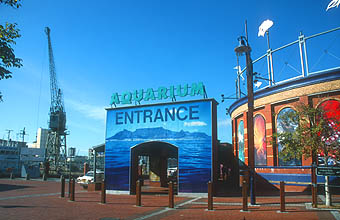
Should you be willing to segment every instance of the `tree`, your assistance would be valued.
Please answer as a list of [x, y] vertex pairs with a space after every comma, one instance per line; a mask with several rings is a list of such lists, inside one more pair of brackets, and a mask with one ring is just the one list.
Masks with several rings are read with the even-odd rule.
[[[301, 158], [303, 154], [306, 158], [312, 157], [316, 158], [318, 154], [324, 156], [325, 164], [327, 166], [329, 159], [334, 156], [338, 161], [340, 158], [340, 149], [339, 145], [340, 139], [340, 128], [339, 113], [332, 114], [328, 114], [321, 108], [315, 108], [302, 104], [297, 107], [296, 111], [290, 111], [283, 114], [280, 117], [284, 124], [289, 124], [293, 122], [296, 126], [293, 132], [291, 129], [279, 131], [273, 135], [274, 140], [278, 140], [282, 148], [279, 156], [285, 160]], [[331, 206], [331, 196], [328, 189], [329, 176], [326, 176], [325, 193], [326, 191], [326, 205]]]
[[[21, 59], [16, 57], [14, 53], [14, 49], [11, 47], [16, 44], [16, 43], [15, 39], [20, 37], [19, 30], [16, 23], [10, 23], [6, 22], [5, 26], [0, 24], [0, 80], [7, 79], [12, 77], [12, 72], [7, 68], [14, 67], [20, 68], [23, 65], [21, 64], [22, 60]], [[14, 8], [18, 8], [22, 5], [20, 4], [21, 0], [0, 0], [0, 4], [3, 4], [8, 5]], [[0, 101], [2, 101], [2, 95], [0, 91]]]

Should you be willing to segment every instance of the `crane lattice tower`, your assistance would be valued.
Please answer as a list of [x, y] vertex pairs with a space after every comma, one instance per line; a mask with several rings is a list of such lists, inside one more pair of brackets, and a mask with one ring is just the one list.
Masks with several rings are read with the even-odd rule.
[[57, 171], [66, 167], [66, 134], [67, 136], [66, 127], [66, 114], [64, 106], [62, 91], [58, 86], [58, 82], [57, 79], [53, 53], [50, 34], [50, 28], [46, 26], [45, 31], [46, 35], [47, 33], [48, 43], [49, 63], [50, 81], [51, 103], [49, 115], [49, 129], [46, 149], [45, 154], [45, 162], [48, 162], [51, 170]]

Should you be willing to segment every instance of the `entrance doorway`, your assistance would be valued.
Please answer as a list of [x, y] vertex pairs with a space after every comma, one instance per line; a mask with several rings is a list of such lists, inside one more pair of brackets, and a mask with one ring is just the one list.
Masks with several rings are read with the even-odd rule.
[[[136, 188], [136, 181], [141, 180], [144, 189], [149, 192], [165, 192], [169, 182], [173, 181], [176, 186], [178, 181], [178, 148], [171, 144], [165, 142], [157, 141], [153, 141], [149, 142], [145, 142], [137, 145], [131, 148], [131, 152], [130, 179], [130, 194], [135, 194]], [[175, 187], [175, 191], [177, 194], [177, 189], [178, 187]]]

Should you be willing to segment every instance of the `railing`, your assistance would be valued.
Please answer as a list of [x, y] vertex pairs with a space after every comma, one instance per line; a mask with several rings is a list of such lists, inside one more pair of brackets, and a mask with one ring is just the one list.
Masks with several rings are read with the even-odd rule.
[[[312, 71], [316, 65], [319, 65], [321, 60], [326, 54], [340, 62], [340, 58], [330, 51], [329, 50], [330, 47], [335, 45], [339, 48], [340, 43], [336, 44], [336, 40], [340, 40], [340, 32], [334, 39], [330, 39], [329, 35], [327, 35], [328, 39], [323, 39], [322, 42], [326, 42], [332, 44], [326, 48], [327, 49], [323, 48], [323, 54], [317, 59], [312, 67], [310, 67], [310, 58], [316, 58], [311, 56], [309, 57], [307, 52], [307, 42], [318, 37], [340, 30], [340, 27], [339, 27], [323, 32], [309, 36], [305, 36], [301, 32], [297, 40], [296, 40], [283, 46], [273, 50], [269, 48], [266, 53], [253, 61], [253, 65], [257, 65], [266, 58], [267, 69], [268, 79], [265, 79], [267, 81], [268, 85], [264, 87], [256, 89], [259, 90], [299, 78], [308, 76], [319, 72], [321, 71]], [[274, 77], [274, 70], [280, 66], [276, 65], [274, 66], [273, 54], [274, 54], [280, 58], [279, 53], [284, 49], [289, 50], [293, 45], [298, 45], [298, 57], [294, 56], [288, 55], [288, 58], [286, 53], [284, 60], [293, 58], [294, 65], [287, 61], [284, 62], [284, 65], [279, 74]], [[245, 93], [241, 91], [241, 78], [244, 78], [242, 74], [246, 71], [246, 67], [242, 69], [239, 66], [239, 61], [237, 61], [236, 97], [241, 98]], [[285, 67], [289, 67], [293, 72], [293, 74], [286, 72], [284, 77], [280, 76], [283, 71]], [[337, 67], [336, 66], [330, 67], [326, 65], [319, 66], [324, 70], [329, 70]], [[313, 54], [318, 52], [315, 52], [315, 48], [309, 47], [308, 49], [311, 49], [308, 54]], [[254, 73], [258, 69], [262, 68], [259, 66], [254, 66]], [[313, 45], [320, 46], [318, 42]], [[340, 49], [336, 49], [335, 51], [340, 51]], [[299, 65], [301, 66], [299, 68], [295, 67]], [[263, 80], [263, 77], [257, 77]], [[320, 48], [317, 49], [320, 51]]]

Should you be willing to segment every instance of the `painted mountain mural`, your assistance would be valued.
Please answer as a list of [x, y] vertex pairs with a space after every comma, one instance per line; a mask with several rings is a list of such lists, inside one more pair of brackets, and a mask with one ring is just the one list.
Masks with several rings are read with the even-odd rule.
[[157, 127], [155, 128], [143, 128], [137, 129], [134, 131], [129, 131], [125, 129], [106, 139], [107, 141], [116, 140], [126, 140], [147, 139], [176, 139], [197, 140], [208, 140], [212, 138], [206, 134], [202, 132], [190, 132], [184, 131], [182, 130], [178, 132], [165, 129], [161, 127]]

